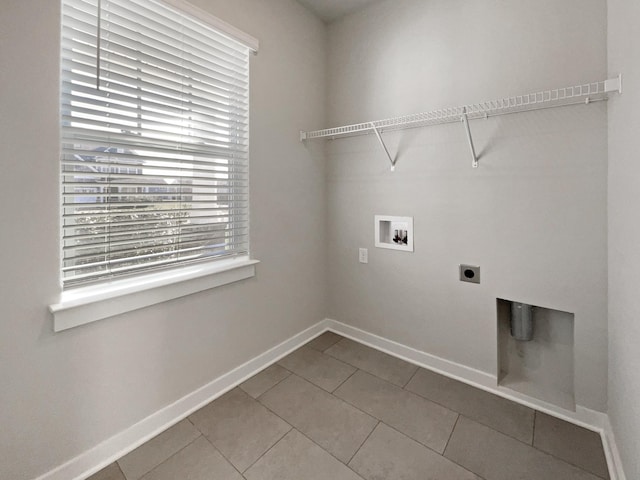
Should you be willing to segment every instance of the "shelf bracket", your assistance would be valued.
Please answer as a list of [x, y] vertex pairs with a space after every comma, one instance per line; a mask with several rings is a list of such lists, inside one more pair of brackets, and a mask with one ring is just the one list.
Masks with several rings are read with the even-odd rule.
[[471, 133], [469, 124], [467, 110], [464, 106], [462, 120], [464, 124], [466, 131], [471, 152], [472, 156], [472, 167], [477, 169], [478, 165], [478, 158], [475, 149]]
[[611, 79], [606, 80], [604, 85], [604, 89], [606, 93], [610, 93], [614, 92], [617, 93], [622, 94], [622, 74], [620, 74], [616, 77]]
[[397, 158], [396, 159], [392, 159], [392, 158], [381, 135], [379, 131], [373, 122], [371, 122], [370, 125], [375, 134], [377, 138], [384, 150], [388, 158], [391, 165], [391, 171], [394, 171]]

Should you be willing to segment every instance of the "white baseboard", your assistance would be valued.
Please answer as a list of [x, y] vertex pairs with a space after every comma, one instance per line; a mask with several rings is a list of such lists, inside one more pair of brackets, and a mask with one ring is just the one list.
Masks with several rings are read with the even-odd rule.
[[136, 448], [262, 370], [327, 330], [331, 331], [414, 364], [551, 415], [600, 433], [602, 437], [605, 453], [609, 467], [611, 480], [626, 480], [608, 415], [579, 406], [573, 412], [498, 386], [496, 376], [415, 349], [331, 319], [325, 319], [243, 364], [107, 440], [35, 480], [83, 480]]
[[610, 473], [611, 480], [626, 480], [612, 429], [607, 414], [593, 410], [577, 405], [575, 412], [557, 406], [503, 387], [499, 387], [496, 376], [415, 349], [332, 319], [325, 319], [326, 328], [341, 335], [419, 366], [489, 392], [550, 415], [599, 433], [601, 435]]
[[609, 418], [607, 417], [605, 426], [602, 433], [603, 443], [605, 454], [609, 468], [611, 480], [626, 480], [626, 476], [623, 469], [623, 465]]
[[146, 418], [58, 467], [39, 477], [35, 480], [83, 480], [136, 448], [249, 378], [327, 330], [327, 321], [321, 321], [216, 379]]

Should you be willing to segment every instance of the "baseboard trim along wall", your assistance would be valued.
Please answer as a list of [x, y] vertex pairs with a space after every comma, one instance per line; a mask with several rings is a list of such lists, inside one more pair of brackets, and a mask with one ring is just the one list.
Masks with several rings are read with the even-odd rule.
[[570, 422], [597, 432], [601, 434], [610, 473], [611, 480], [626, 480], [612, 429], [607, 415], [579, 406], [573, 412], [498, 386], [496, 376], [426, 353], [331, 319], [325, 319], [243, 364], [96, 446], [36, 479], [41, 480], [83, 480], [185, 418], [189, 415], [314, 338], [326, 331], [331, 331], [411, 363]]
[[37, 480], [83, 480], [136, 448], [220, 396], [327, 330], [327, 321], [321, 321], [214, 380], [112, 437], [36, 479]]

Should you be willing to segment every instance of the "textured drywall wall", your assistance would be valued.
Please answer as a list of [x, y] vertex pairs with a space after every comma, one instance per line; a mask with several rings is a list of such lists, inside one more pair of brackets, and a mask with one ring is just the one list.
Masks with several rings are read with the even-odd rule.
[[[329, 302], [330, 317], [452, 361], [496, 375], [497, 369], [496, 297], [575, 313], [575, 403], [604, 412], [606, 405], [607, 361], [607, 246], [606, 242], [607, 142], [606, 103], [475, 120], [470, 123], [480, 160], [479, 169], [472, 169], [466, 135], [462, 123], [384, 133], [391, 154], [398, 157], [396, 171], [390, 173], [388, 161], [373, 135], [336, 140], [327, 143]], [[329, 24], [328, 126], [345, 125], [604, 79], [607, 73], [606, 46], [606, 4], [601, 0], [481, 0], [388, 0]], [[374, 214], [414, 216], [415, 253], [374, 248]], [[458, 264], [481, 265], [481, 285], [461, 283], [458, 279]], [[369, 264], [358, 264], [358, 247], [369, 247]]]
[[0, 4], [0, 213], [2, 219], [0, 296], [2, 307], [0, 328], [0, 479], [27, 480], [43, 474], [325, 317], [324, 236], [325, 201], [324, 164], [319, 152], [305, 149], [296, 136], [302, 125], [319, 129], [324, 123], [325, 25], [293, 0], [204, 0], [192, 2], [259, 39], [262, 49], [251, 61], [251, 243], [253, 256], [261, 261], [254, 278], [55, 334], [47, 306], [56, 302], [59, 292], [58, 167], [59, 1], [48, 0], [3, 0]]
[[640, 3], [622, 0], [608, 0], [608, 49], [609, 71], [612, 77], [622, 72], [624, 88], [622, 95], [609, 102], [609, 319], [609, 415], [628, 480], [640, 478], [640, 224], [639, 220], [640, 198], [640, 118], [637, 113], [640, 108], [640, 91], [636, 88], [640, 83], [640, 33], [638, 29], [640, 22]]

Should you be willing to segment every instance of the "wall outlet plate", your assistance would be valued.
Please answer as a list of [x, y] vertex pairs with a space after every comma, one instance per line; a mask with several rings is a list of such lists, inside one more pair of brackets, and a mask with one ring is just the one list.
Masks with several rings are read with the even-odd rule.
[[460, 281], [479, 284], [480, 282], [480, 266], [475, 266], [463, 264], [459, 264], [459, 277]]
[[364, 264], [368, 263], [368, 249], [366, 248], [359, 248], [359, 262]]

